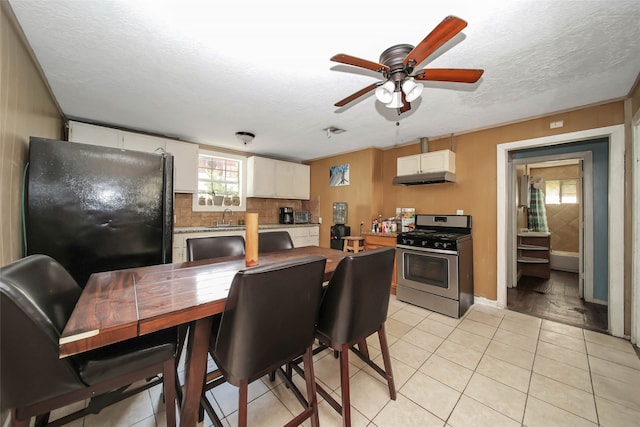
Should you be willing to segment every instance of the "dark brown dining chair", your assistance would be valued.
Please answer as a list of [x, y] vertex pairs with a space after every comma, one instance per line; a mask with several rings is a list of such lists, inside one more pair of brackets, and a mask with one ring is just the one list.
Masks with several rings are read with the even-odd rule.
[[[210, 342], [210, 351], [225, 380], [239, 389], [239, 426], [247, 426], [247, 394], [248, 384], [276, 370], [283, 372], [281, 367], [301, 355], [304, 365], [306, 392], [306, 399], [291, 382], [287, 383], [305, 409], [286, 425], [298, 425], [310, 417], [313, 427], [319, 425], [312, 356], [315, 329], [322, 291], [322, 282], [326, 261], [325, 257], [313, 256], [246, 269], [237, 273], [231, 285], [219, 328], [212, 336]], [[217, 418], [214, 412], [209, 414], [212, 419]], [[205, 388], [212, 388], [207, 384]]]
[[290, 235], [287, 231], [273, 231], [271, 232], [265, 232], [259, 233], [258, 242], [258, 249], [259, 253], [271, 252], [274, 251], [290, 249], [294, 248], [294, 245]]
[[240, 256], [245, 255], [245, 239], [241, 236], [213, 236], [209, 237], [193, 238], [186, 239], [187, 251], [187, 261], [193, 261], [219, 257], [234, 256]]
[[[315, 349], [314, 354], [329, 347], [340, 356], [340, 368], [342, 401], [340, 405], [322, 386], [317, 385], [318, 392], [337, 412], [342, 414], [344, 426], [351, 426], [351, 418], [348, 363], [348, 355], [350, 349], [386, 380], [391, 400], [396, 400], [396, 393], [384, 324], [387, 316], [395, 254], [395, 247], [385, 247], [346, 256], [338, 265], [326, 289], [322, 300], [317, 327], [316, 336], [321, 345]], [[365, 339], [377, 331], [385, 370], [370, 360]], [[294, 364], [292, 368], [301, 373], [299, 367]]]
[[[46, 425], [51, 411], [82, 400], [91, 399], [86, 407], [55, 422], [60, 425], [90, 414], [97, 414], [105, 407], [162, 382], [168, 425], [175, 426], [175, 349], [176, 333], [174, 329], [136, 338], [64, 358], [59, 358], [59, 338], [83, 290], [62, 266], [49, 256], [32, 255], [0, 268], [1, 333], [0, 337], [1, 361], [0, 368], [1, 396], [1, 411], [11, 410], [11, 423], [15, 426], [28, 426], [32, 417], [36, 417], [35, 425]], [[126, 389], [130, 384], [159, 376], [157, 380], [144, 382], [133, 389]]]
[[[210, 237], [192, 238], [186, 239], [187, 249], [187, 261], [196, 261], [215, 258], [233, 256], [241, 256], [245, 254], [245, 239], [241, 236], [208, 236]], [[178, 330], [179, 338], [179, 346], [178, 357], [180, 357], [188, 332], [189, 325], [181, 325]], [[221, 377], [221, 372], [217, 369], [208, 372], [205, 382], [211, 382]], [[209, 404], [203, 396], [199, 414], [199, 422], [203, 421], [205, 408], [210, 412]], [[216, 315], [214, 318], [214, 329], [220, 324], [221, 315]], [[178, 397], [182, 400], [182, 395], [181, 386], [178, 380]]]

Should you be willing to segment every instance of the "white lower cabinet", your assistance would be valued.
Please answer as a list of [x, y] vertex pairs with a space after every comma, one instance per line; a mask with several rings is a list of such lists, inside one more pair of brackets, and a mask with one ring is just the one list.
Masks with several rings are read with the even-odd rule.
[[194, 238], [225, 236], [237, 236], [237, 235], [245, 237], [245, 230], [239, 230], [235, 231], [218, 231], [204, 232], [182, 233], [174, 233], [173, 246], [173, 262], [187, 262], [187, 239]]
[[[245, 229], [235, 231], [204, 231], [180, 233], [174, 233], [173, 244], [173, 262], [186, 262], [187, 258], [186, 240], [192, 238], [239, 235], [246, 237]], [[312, 226], [298, 227], [268, 228], [260, 229], [259, 232], [284, 231], [289, 232], [295, 247], [314, 246], [319, 246], [319, 226], [313, 224]]]

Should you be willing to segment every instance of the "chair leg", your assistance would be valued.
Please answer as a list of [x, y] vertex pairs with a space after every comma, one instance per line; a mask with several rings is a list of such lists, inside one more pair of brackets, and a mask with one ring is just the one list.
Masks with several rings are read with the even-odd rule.
[[11, 412], [11, 417], [10, 426], [13, 427], [28, 427], [30, 424], [30, 419], [22, 420], [18, 420], [17, 417], [17, 413], [16, 409], [12, 409]]
[[340, 354], [340, 367], [341, 383], [342, 405], [342, 409], [343, 427], [351, 427], [351, 413], [350, 398], [349, 375], [348, 361], [349, 345], [345, 343], [342, 347]]
[[390, 397], [392, 400], [396, 400], [396, 392], [394, 380], [392, 370], [390, 356], [384, 323], [383, 323], [378, 331], [379, 340], [384, 364], [385, 376], [388, 383]]
[[319, 427], [318, 403], [317, 399], [315, 378], [313, 362], [313, 354], [312, 347], [308, 347], [304, 355], [303, 360], [307, 393], [307, 399], [309, 407], [312, 409], [311, 420], [312, 427]]
[[40, 415], [35, 418], [34, 427], [42, 427], [46, 426], [49, 421], [50, 413], [49, 411], [48, 413], [41, 415]]
[[361, 353], [368, 358], [370, 358], [367, 345], [366, 338], [362, 338], [357, 344], [358, 344], [358, 347]]
[[239, 408], [238, 427], [247, 427], [248, 398], [248, 380], [240, 380], [239, 393]]
[[166, 409], [167, 427], [176, 427], [176, 394], [175, 371], [175, 360], [168, 360], [163, 363], [163, 390]]

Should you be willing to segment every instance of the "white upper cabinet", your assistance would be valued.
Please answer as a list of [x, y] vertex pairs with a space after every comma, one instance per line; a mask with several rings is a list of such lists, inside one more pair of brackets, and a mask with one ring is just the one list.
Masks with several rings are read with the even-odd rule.
[[160, 154], [166, 150], [166, 139], [152, 136], [127, 132], [123, 132], [123, 149]]
[[293, 192], [295, 198], [307, 200], [310, 199], [310, 166], [301, 164], [293, 164], [294, 169]]
[[420, 154], [415, 155], [407, 156], [397, 158], [397, 175], [410, 175], [420, 173]]
[[69, 141], [116, 148], [122, 148], [123, 144], [122, 139], [122, 132], [116, 129], [82, 123], [81, 122], [69, 121]]
[[397, 176], [435, 172], [448, 172], [455, 173], [455, 152], [448, 150], [440, 150], [397, 158]]
[[247, 197], [264, 197], [271, 198], [276, 197], [276, 179], [275, 162], [270, 159], [253, 156], [247, 159]]
[[174, 192], [183, 193], [197, 193], [198, 179], [198, 144], [187, 143], [171, 140], [166, 140], [166, 151], [174, 156], [174, 174], [175, 178], [174, 185]]
[[309, 199], [310, 195], [310, 167], [301, 164], [253, 156], [248, 158], [247, 163], [247, 197], [283, 198], [294, 199]]
[[190, 143], [115, 129], [73, 121], [69, 121], [69, 141], [146, 152], [159, 154], [165, 151], [172, 154], [174, 158], [174, 192], [183, 193], [197, 193], [198, 145]]

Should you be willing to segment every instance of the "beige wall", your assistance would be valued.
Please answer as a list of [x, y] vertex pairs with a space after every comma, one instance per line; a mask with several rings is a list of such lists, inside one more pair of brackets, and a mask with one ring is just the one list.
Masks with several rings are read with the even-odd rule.
[[23, 252], [20, 203], [23, 171], [27, 157], [29, 136], [37, 136], [51, 138], [60, 138], [62, 130], [62, 119], [56, 104], [40, 74], [39, 69], [33, 61], [28, 50], [22, 40], [20, 31], [15, 24], [12, 13], [7, 2], [2, 1], [0, 22], [1, 40], [0, 55], [1, 59], [0, 92], [0, 201], [0, 265], [4, 265], [23, 256]]
[[[320, 197], [320, 207], [325, 223], [321, 230], [322, 234], [328, 234], [331, 202], [336, 200], [350, 202], [350, 224], [354, 226], [354, 213], [369, 220], [379, 212], [384, 216], [393, 216], [396, 207], [415, 207], [418, 213], [432, 213], [455, 214], [458, 208], [473, 216], [475, 295], [492, 300], [497, 300], [497, 244], [496, 240], [497, 230], [497, 196], [496, 192], [497, 180], [496, 149], [497, 144], [625, 123], [623, 102], [615, 102], [512, 124], [454, 136], [454, 150], [456, 154], [456, 183], [414, 186], [396, 186], [391, 183], [396, 171], [396, 157], [420, 153], [420, 142], [380, 152], [373, 149], [315, 161], [311, 163], [312, 188], [311, 195]], [[346, 187], [328, 188], [328, 166], [351, 162], [360, 177], [366, 177], [367, 173], [358, 169], [369, 167], [373, 185], [363, 183], [361, 188], [352, 173], [352, 185]], [[451, 137], [430, 140], [430, 151], [451, 148]], [[549, 122], [563, 119], [565, 126], [559, 129], [549, 129]], [[328, 235], [322, 235], [321, 246], [328, 246]], [[381, 152], [381, 175], [378, 161]], [[371, 153], [376, 153], [374, 162]]]

